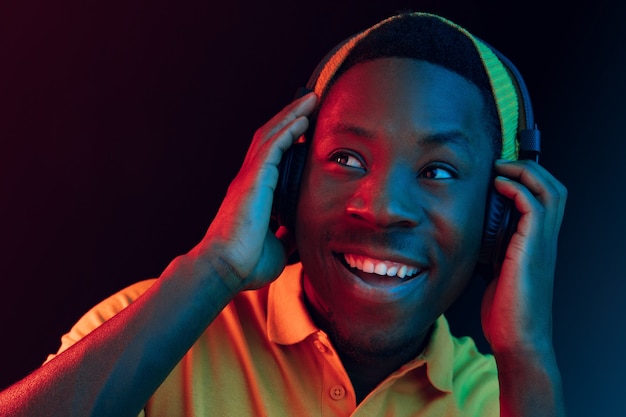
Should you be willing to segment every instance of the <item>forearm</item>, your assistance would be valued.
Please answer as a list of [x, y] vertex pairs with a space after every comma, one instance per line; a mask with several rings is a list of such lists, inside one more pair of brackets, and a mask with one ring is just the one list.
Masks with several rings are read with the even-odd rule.
[[308, 116], [314, 110], [317, 98], [313, 92], [290, 104], [256, 132], [243, 165], [230, 187], [224, 200], [204, 239], [189, 253], [174, 260], [155, 284], [133, 303], [73, 346], [21, 381], [0, 393], [0, 416], [135, 416], [200, 335], [237, 292], [242, 290], [260, 288], [278, 277], [286, 262], [285, 248], [268, 227], [273, 196], [281, 155], [308, 127]]
[[500, 399], [501, 417], [519, 417], [523, 416], [536, 417], [565, 417], [565, 411], [562, 393], [561, 377], [552, 348], [539, 353], [533, 352], [509, 354], [495, 354], [498, 370], [500, 390]]
[[232, 289], [226, 287], [210, 264], [199, 262], [193, 256], [187, 255], [178, 258], [171, 263], [159, 280], [131, 305], [96, 329], [82, 340], [24, 379], [0, 393], [0, 414], [8, 416], [68, 415], [87, 416], [136, 416], [148, 399], [208, 325], [232, 298]]

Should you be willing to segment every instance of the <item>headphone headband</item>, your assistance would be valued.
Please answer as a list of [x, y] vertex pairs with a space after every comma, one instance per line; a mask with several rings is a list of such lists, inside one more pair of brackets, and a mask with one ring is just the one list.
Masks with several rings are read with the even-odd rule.
[[502, 146], [501, 158], [505, 159], [514, 160], [519, 158], [519, 132], [523, 130], [530, 130], [534, 132], [524, 134], [524, 137], [530, 137], [534, 140], [527, 141], [533, 146], [533, 151], [538, 153], [538, 132], [535, 132], [534, 119], [527, 89], [519, 72], [507, 58], [495, 49], [460, 26], [442, 17], [428, 13], [414, 12], [390, 17], [361, 32], [349, 37], [334, 47], [319, 63], [307, 83], [307, 89], [314, 91], [321, 97], [325, 94], [336, 74], [356, 46], [370, 35], [401, 19], [433, 19], [453, 29], [471, 41], [482, 63], [490, 84], [492, 95], [495, 101], [501, 128]]
[[[505, 159], [533, 159], [538, 162], [540, 147], [540, 132], [536, 127], [530, 99], [526, 85], [518, 70], [505, 56], [483, 41], [472, 35], [463, 28], [439, 16], [423, 13], [412, 13], [391, 17], [343, 41], [330, 51], [317, 66], [303, 91], [315, 91], [319, 97], [323, 97], [337, 72], [356, 45], [373, 32], [403, 17], [435, 19], [460, 32], [472, 42], [485, 70], [496, 106], [501, 127], [502, 149], [501, 157]], [[519, 215], [511, 201], [501, 195], [491, 186], [486, 208], [483, 236], [479, 259], [483, 264], [501, 264], [512, 234], [516, 231]], [[274, 197], [274, 217], [278, 223], [294, 229], [298, 196], [301, 176], [305, 166], [308, 146], [308, 141], [293, 144], [284, 156], [280, 168], [279, 182]]]

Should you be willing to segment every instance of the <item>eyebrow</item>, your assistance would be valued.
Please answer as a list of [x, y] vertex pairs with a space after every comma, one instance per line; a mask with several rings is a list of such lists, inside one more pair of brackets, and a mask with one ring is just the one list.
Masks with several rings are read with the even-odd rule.
[[358, 126], [348, 123], [342, 122], [333, 126], [331, 130], [331, 134], [336, 135], [343, 135], [347, 134], [370, 139], [375, 137], [374, 133]]
[[421, 135], [418, 137], [417, 141], [421, 146], [432, 147], [448, 146], [457, 148], [469, 155], [475, 155], [475, 148], [472, 146], [470, 138], [463, 132], [459, 130], [450, 130], [452, 131], [437, 132], [437, 133]]
[[[475, 150], [469, 137], [461, 130], [454, 129], [454, 130], [445, 131], [433, 133], [415, 134], [416, 142], [419, 146], [435, 148], [445, 146], [456, 148], [471, 156], [475, 154]], [[374, 132], [352, 124], [346, 123], [339, 123], [331, 128], [331, 134], [336, 135], [349, 135], [367, 139], [371, 139], [376, 136]]]

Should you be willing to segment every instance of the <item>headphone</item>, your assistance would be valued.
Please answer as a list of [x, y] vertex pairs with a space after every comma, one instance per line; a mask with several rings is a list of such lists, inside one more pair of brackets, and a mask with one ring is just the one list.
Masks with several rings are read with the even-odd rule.
[[[479, 263], [491, 265], [501, 265], [511, 238], [516, 230], [520, 216], [519, 212], [515, 209], [513, 201], [501, 195], [491, 186], [488, 195], [483, 233], [479, 258]], [[303, 142], [297, 142], [286, 151], [279, 166], [279, 178], [275, 192], [272, 213], [272, 220], [278, 224], [294, 230], [296, 212], [300, 183], [306, 160], [310, 137]], [[534, 121], [534, 115], [527, 87], [519, 71], [508, 58], [481, 39], [482, 43], [489, 47], [502, 63], [512, 80], [518, 96], [519, 118], [517, 136], [519, 159], [529, 159], [539, 162], [540, 146], [540, 133]], [[344, 43], [340, 43], [318, 65], [306, 88], [299, 88], [296, 98], [312, 90], [307, 87], [313, 85], [321, 69], [326, 65], [328, 57], [332, 56]]]

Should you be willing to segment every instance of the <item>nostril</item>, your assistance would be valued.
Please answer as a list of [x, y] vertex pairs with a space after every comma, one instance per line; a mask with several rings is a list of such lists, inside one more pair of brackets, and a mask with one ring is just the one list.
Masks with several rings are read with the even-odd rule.
[[362, 220], [364, 220], [364, 217], [357, 213], [353, 212], [349, 212], [349, 216], [355, 219]]
[[395, 226], [402, 227], [413, 227], [415, 224], [415, 222], [410, 220], [402, 220], [395, 223]]
[[391, 180], [384, 182], [385, 186], [377, 186], [381, 182], [372, 180], [364, 181], [349, 199], [345, 207], [345, 211], [352, 219], [364, 221], [374, 226], [381, 227], [412, 227], [417, 225], [420, 214], [419, 206], [415, 204], [413, 198], [407, 198], [407, 192], [406, 183], [396, 180]]

